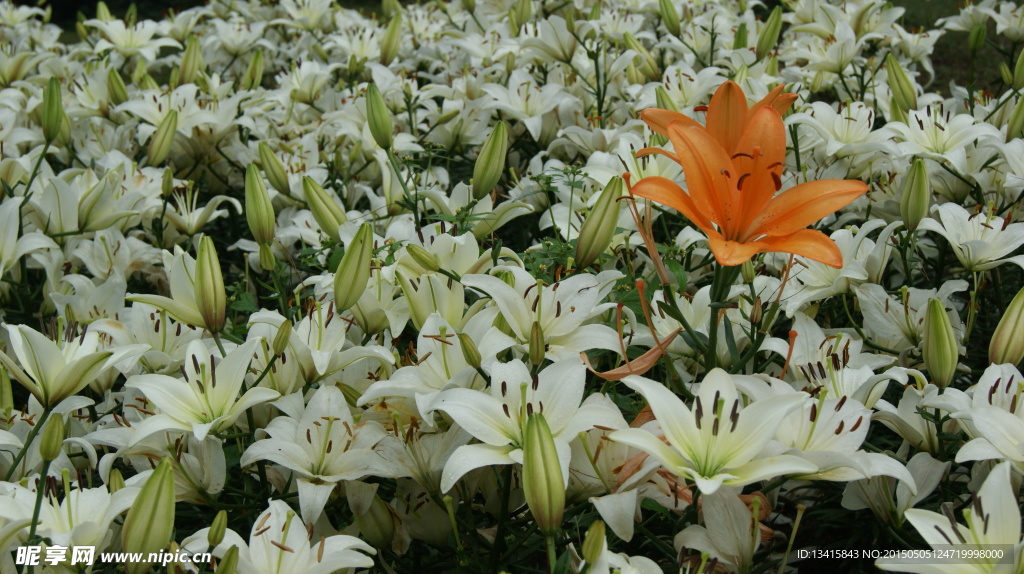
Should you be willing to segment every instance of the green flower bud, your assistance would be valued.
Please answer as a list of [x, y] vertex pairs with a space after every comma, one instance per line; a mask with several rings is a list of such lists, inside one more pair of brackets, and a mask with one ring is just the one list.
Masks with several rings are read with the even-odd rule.
[[266, 142], [260, 142], [258, 146], [258, 153], [260, 160], [261, 166], [270, 184], [280, 193], [286, 195], [290, 195], [290, 183], [285, 169], [283, 165], [270, 148]]
[[514, 21], [516, 24], [513, 29], [517, 36], [521, 26], [529, 22], [533, 15], [533, 0], [516, 0], [512, 7], [512, 11], [515, 17]]
[[357, 302], [365, 290], [371, 274], [371, 262], [373, 251], [373, 232], [371, 224], [364, 222], [348, 245], [337, 270], [334, 281], [335, 297], [335, 312], [339, 313], [348, 309]]
[[916, 230], [921, 220], [927, 215], [931, 198], [931, 187], [924, 160], [916, 157], [904, 180], [900, 202], [900, 211], [905, 227], [911, 231]]
[[782, 6], [776, 6], [769, 15], [764, 24], [759, 34], [755, 49], [757, 60], [761, 60], [774, 50], [777, 44], [782, 25]]
[[655, 88], [656, 100], [656, 107], [676, 112], [679, 112], [679, 108], [663, 86], [659, 85]]
[[613, 177], [605, 187], [583, 225], [579, 233], [575, 255], [575, 259], [579, 268], [586, 268], [595, 262], [608, 248], [615, 233], [619, 212], [619, 205], [618, 200], [622, 197], [623, 181], [620, 177]]
[[262, 49], [256, 49], [243, 76], [240, 81], [240, 88], [247, 90], [252, 90], [258, 87], [262, 84], [264, 61]]
[[885, 66], [888, 82], [892, 95], [902, 111], [916, 110], [918, 105], [917, 100], [916, 91], [913, 83], [899, 64], [891, 51], [885, 58]]
[[378, 495], [374, 494], [373, 499], [365, 513], [354, 515], [354, 520], [359, 529], [361, 537], [376, 548], [385, 548], [390, 547], [395, 535], [395, 526], [396, 518], [392, 510]]
[[606, 531], [605, 522], [598, 520], [591, 525], [586, 534], [581, 549], [583, 558], [587, 564], [594, 564], [599, 560], [605, 547], [606, 539]]
[[140, 86], [143, 90], [160, 90], [161, 88], [159, 84], [156, 81], [150, 74], [147, 73], [142, 75], [138, 82]]
[[112, 494], [120, 490], [125, 487], [125, 482], [121, 473], [118, 469], [114, 468], [110, 470], [110, 472], [106, 484], [108, 491]]
[[402, 9], [401, 3], [397, 0], [382, 0], [382, 14], [386, 17], [392, 17], [401, 13]]
[[170, 110], [154, 132], [148, 144], [148, 154], [147, 165], [154, 166], [161, 164], [168, 156], [172, 149], [174, 137], [176, 133], [177, 127], [178, 115], [176, 110]]
[[367, 88], [366, 99], [366, 111], [369, 128], [372, 136], [377, 144], [385, 150], [389, 150], [393, 142], [393, 128], [391, 114], [379, 90], [374, 83], [370, 83]]
[[119, 73], [115, 68], [111, 68], [107, 75], [107, 84], [108, 98], [111, 104], [115, 106], [119, 105], [128, 100], [127, 88]]
[[560, 462], [553, 436], [543, 414], [536, 412], [529, 416], [526, 426], [523, 448], [523, 487], [527, 504], [540, 531], [547, 536], [554, 536], [561, 527], [565, 504], [565, 485]]
[[739, 50], [747, 48], [748, 40], [748, 32], [745, 22], [741, 22], [734, 37], [733, 50]]
[[312, 215], [323, 232], [336, 241], [340, 240], [338, 233], [339, 226], [347, 221], [344, 211], [328, 194], [321, 186], [308, 176], [304, 176], [302, 181], [305, 198]]
[[415, 262], [418, 265], [428, 272], [434, 272], [440, 269], [440, 265], [437, 257], [419, 245], [415, 244], [407, 244], [406, 251]]
[[499, 121], [483, 144], [475, 164], [472, 181], [474, 198], [480, 199], [489, 194], [497, 184], [504, 172], [508, 145], [508, 131], [507, 124], [503, 121]]
[[748, 284], [752, 283], [756, 277], [754, 266], [751, 260], [746, 260], [741, 266], [741, 275], [744, 282]]
[[1012, 111], [1007, 126], [1007, 130], [1006, 141], [1008, 142], [1024, 135], [1024, 97], [1019, 98]]
[[922, 345], [922, 351], [924, 363], [933, 383], [944, 389], [954, 378], [959, 359], [959, 351], [954, 331], [949, 318], [940, 300], [935, 297], [929, 300], [925, 318], [925, 330]]
[[382, 65], [387, 66], [394, 60], [399, 50], [401, 42], [401, 34], [402, 20], [401, 13], [396, 13], [392, 18], [381, 40], [380, 61]]
[[482, 363], [482, 358], [478, 348], [472, 338], [467, 333], [458, 333], [457, 336], [461, 345], [463, 355], [467, 364], [474, 368], [480, 368]]
[[207, 535], [208, 542], [211, 548], [213, 548], [220, 544], [223, 540], [226, 532], [227, 524], [227, 512], [222, 509], [215, 516]]
[[289, 320], [285, 320], [279, 327], [271, 346], [272, 350], [275, 355], [281, 355], [286, 350], [291, 338], [293, 323]]
[[645, 84], [647, 81], [646, 77], [643, 75], [633, 62], [629, 62], [626, 67], [626, 73], [627, 81], [631, 84]]
[[984, 45], [987, 37], [987, 28], [985, 23], [976, 24], [970, 31], [968, 38], [968, 46], [972, 55], [976, 54]]
[[812, 93], [820, 93], [825, 87], [825, 77], [824, 72], [819, 70], [814, 75], [811, 82], [810, 89]]
[[896, 99], [895, 95], [891, 95], [889, 103], [890, 105], [889, 120], [895, 122], [908, 123], [909, 117], [907, 113], [901, 108]]
[[52, 143], [60, 134], [61, 128], [61, 124], [64, 120], [64, 112], [63, 108], [60, 84], [56, 77], [51, 77], [44, 91], [41, 114], [41, 121], [44, 137], [47, 143]]
[[[174, 528], [175, 508], [175, 490], [173, 461], [169, 458], [164, 458], [146, 481], [126, 515], [122, 529], [122, 549], [126, 552], [147, 554], [161, 552], [171, 541]], [[144, 574], [150, 570], [151, 564], [146, 561], [125, 563], [125, 567], [127, 574]]]
[[79, 21], [75, 23], [75, 28], [76, 34], [81, 42], [86, 43], [89, 39], [89, 32], [84, 23]]
[[1024, 357], [1024, 289], [1021, 289], [1016, 295], [1006, 309], [992, 336], [989, 348], [989, 359], [991, 364], [1018, 364]]
[[44, 461], [52, 461], [59, 457], [62, 451], [65, 429], [64, 421], [62, 415], [56, 415], [51, 417], [47, 420], [46, 425], [43, 429], [39, 446], [40, 455]]
[[186, 48], [183, 55], [179, 70], [178, 85], [192, 83], [195, 81], [196, 75], [205, 70], [205, 63], [197, 35], [191, 35], [186, 42]]
[[461, 0], [461, 3], [464, 9], [471, 14], [475, 12], [476, 4], [475, 0]]
[[96, 11], [96, 19], [97, 19], [103, 22], [109, 22], [115, 19], [109, 9], [107, 5], [102, 1], [97, 2]]
[[677, 37], [681, 34], [680, 21], [680, 16], [675, 4], [672, 0], [659, 0], [659, 12], [661, 19], [669, 33], [673, 36]]
[[534, 321], [531, 330], [529, 341], [529, 359], [533, 365], [539, 365], [544, 361], [546, 352], [546, 346], [542, 327], [538, 321]]
[[1003, 83], [1009, 86], [1013, 86], [1013, 74], [1009, 67], [1005, 62], [1000, 62], [1000, 73]]
[[245, 185], [245, 213], [249, 228], [256, 242], [262, 245], [273, 243], [276, 224], [275, 212], [261, 174], [255, 164], [249, 164], [246, 170]]
[[630, 49], [638, 53], [641, 59], [639, 69], [648, 79], [653, 80], [660, 78], [661, 73], [657, 62], [648, 50], [631, 34], [627, 32], [624, 36], [625, 45]]
[[239, 559], [239, 550], [238, 546], [231, 546], [224, 554], [217, 567], [215, 573], [218, 574], [235, 574]]
[[1022, 50], [1017, 59], [1015, 65], [1013, 72], [1013, 80], [1012, 85], [1015, 90], [1019, 90], [1024, 88], [1024, 50]]
[[12, 412], [14, 408], [12, 383], [6, 367], [0, 366], [0, 414], [6, 415]]
[[214, 334], [223, 329], [226, 318], [226, 293], [217, 251], [212, 239], [208, 236], [204, 236], [200, 242], [196, 259], [195, 282], [195, 298], [199, 313], [203, 319], [205, 328]]
[[167, 168], [162, 172], [161, 189], [161, 193], [163, 197], [170, 197], [174, 190], [174, 173], [172, 169]]

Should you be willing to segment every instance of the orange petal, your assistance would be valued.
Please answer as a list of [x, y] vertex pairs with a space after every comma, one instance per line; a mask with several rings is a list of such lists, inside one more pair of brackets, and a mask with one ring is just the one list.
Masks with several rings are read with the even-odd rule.
[[675, 209], [700, 228], [704, 230], [712, 228], [712, 224], [704, 214], [700, 212], [688, 194], [676, 183], [666, 178], [658, 176], [648, 176], [640, 180], [630, 188], [634, 195], [648, 199]]
[[747, 238], [763, 235], [776, 236], [786, 236], [805, 228], [826, 216], [844, 207], [865, 193], [869, 187], [863, 182], [854, 180], [818, 180], [798, 185], [773, 198], [751, 224], [746, 233]]
[[663, 155], [670, 158], [673, 162], [679, 163], [679, 159], [677, 154], [668, 151], [661, 148], [651, 147], [646, 147], [636, 151], [634, 155], [636, 158], [640, 158], [651, 155]]
[[843, 264], [842, 254], [834, 241], [820, 231], [808, 229], [802, 229], [790, 235], [777, 237], [763, 237], [752, 244], [759, 246], [759, 252], [779, 252], [790, 253], [811, 259], [836, 268], [841, 268]]
[[758, 244], [753, 242], [749, 243], [742, 243], [724, 239], [721, 234], [714, 232], [707, 232], [709, 246], [719, 264], [726, 266], [735, 266], [743, 264], [760, 251]]
[[684, 127], [680, 124], [672, 124], [669, 128], [669, 136], [677, 153], [686, 178], [686, 183], [689, 194], [698, 210], [707, 216], [710, 221], [719, 225], [725, 236], [732, 237], [741, 231], [739, 195], [735, 184], [736, 170], [726, 151], [710, 133], [702, 128]]
[[640, 117], [654, 132], [662, 135], [668, 137], [667, 129], [672, 122], [677, 121], [689, 126], [703, 127], [693, 119], [678, 112], [657, 108], [648, 108], [640, 112]]
[[782, 94], [784, 87], [780, 85], [776, 87], [763, 98], [748, 109], [747, 120], [749, 122], [753, 115], [763, 107], [771, 107], [777, 111], [780, 115], [784, 115], [796, 100], [799, 95], [792, 93], [788, 93]]
[[730, 155], [734, 152], [747, 120], [747, 99], [741, 88], [735, 82], [727, 81], [717, 89], [710, 102], [707, 114], [707, 130]]
[[733, 158], [733, 162], [741, 179], [737, 183], [742, 201], [742, 229], [747, 229], [752, 221], [773, 198], [778, 188], [776, 184], [777, 178], [781, 175], [786, 152], [786, 140], [785, 127], [781, 117], [772, 107], [762, 107], [751, 119], [742, 135]]

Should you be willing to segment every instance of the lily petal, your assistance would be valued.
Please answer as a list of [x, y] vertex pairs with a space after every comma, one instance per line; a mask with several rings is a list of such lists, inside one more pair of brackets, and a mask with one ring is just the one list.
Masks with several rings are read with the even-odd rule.
[[864, 182], [853, 180], [817, 180], [798, 185], [773, 198], [759, 215], [751, 223], [746, 233], [746, 237], [756, 237], [761, 235], [776, 236], [788, 235], [805, 228], [826, 216], [844, 207], [865, 193], [868, 188]]

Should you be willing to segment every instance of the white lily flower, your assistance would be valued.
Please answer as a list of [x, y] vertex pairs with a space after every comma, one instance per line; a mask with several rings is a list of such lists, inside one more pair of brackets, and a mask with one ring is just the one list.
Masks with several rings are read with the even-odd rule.
[[819, 469], [815, 464], [791, 455], [761, 457], [763, 452], [772, 440], [784, 417], [804, 404], [810, 397], [804, 393], [790, 393], [763, 399], [743, 407], [732, 377], [722, 369], [716, 369], [707, 374], [700, 386], [692, 410], [661, 383], [638, 376], [629, 376], [623, 379], [624, 383], [644, 396], [661, 426], [666, 442], [646, 430], [628, 429], [615, 432], [610, 438], [646, 451], [659, 460], [672, 473], [693, 480], [703, 494], [713, 493], [723, 485], [739, 486], [781, 475], [814, 473]]
[[715, 558], [739, 572], [749, 572], [753, 566], [754, 555], [761, 542], [760, 523], [740, 497], [741, 490], [727, 487], [712, 493], [703, 493], [701, 500], [705, 526], [690, 525], [675, 537], [674, 546], [680, 550], [687, 548], [698, 550]]
[[258, 341], [252, 340], [240, 345], [218, 361], [210, 353], [202, 341], [197, 340], [189, 343], [182, 372], [184, 380], [160, 374], [135, 375], [126, 382], [126, 386], [140, 389], [163, 413], [148, 418], [137, 426], [132, 442], [137, 442], [152, 433], [167, 430], [175, 430], [193, 433], [199, 440], [229, 427], [247, 408], [279, 397], [277, 391], [263, 387], [250, 388], [239, 398], [239, 392], [245, 382], [246, 374]]
[[984, 271], [1005, 263], [1013, 263], [1024, 268], [1024, 256], [1007, 257], [1024, 244], [1024, 223], [1008, 223], [988, 210], [973, 215], [956, 203], [946, 203], [932, 208], [938, 213], [939, 221], [929, 218], [920, 221], [919, 230], [931, 231], [943, 236], [949, 243], [951, 249], [965, 269], [969, 271]]
[[130, 319], [121, 320], [118, 316], [100, 319], [91, 324], [91, 328], [112, 338], [114, 348], [135, 344], [147, 345], [149, 349], [139, 357], [132, 374], [141, 374], [141, 370], [152, 373], [169, 374], [177, 370], [184, 360], [189, 343], [200, 338], [203, 332], [181, 322], [175, 321], [168, 316], [168, 312], [143, 303], [134, 303], [131, 309]]
[[126, 58], [139, 54], [144, 59], [151, 62], [155, 60], [161, 48], [170, 47], [182, 48], [181, 44], [171, 38], [152, 38], [159, 30], [159, 23], [149, 20], [142, 20], [129, 27], [121, 20], [104, 21], [97, 19], [85, 20], [84, 25], [98, 29], [103, 37], [92, 47], [95, 53], [100, 54], [112, 48]]
[[618, 414], [605, 403], [593, 400], [594, 394], [580, 405], [584, 393], [586, 369], [577, 359], [554, 362], [533, 378], [525, 364], [519, 360], [503, 363], [494, 363], [491, 367], [491, 384], [489, 392], [458, 388], [441, 391], [434, 400], [432, 409], [444, 411], [464, 429], [482, 442], [464, 446], [456, 450], [446, 464], [442, 475], [441, 490], [446, 493], [469, 471], [485, 466], [522, 463], [522, 448], [528, 416], [534, 412], [542, 412], [549, 423], [561, 463], [563, 480], [568, 481], [571, 452], [569, 444], [578, 433], [602, 424]]
[[[938, 396], [940, 390], [936, 385], [928, 384], [921, 388], [912, 384], [906, 387], [897, 407], [884, 400], [879, 400], [875, 405], [876, 412], [873, 416], [904, 439], [912, 447], [920, 451], [936, 454], [940, 452], [941, 445], [935, 423], [928, 420], [921, 416], [921, 412]], [[949, 433], [955, 430], [956, 421], [949, 420], [942, 430]]]
[[273, 404], [289, 415], [273, 419], [264, 431], [272, 438], [257, 441], [241, 456], [240, 465], [246, 466], [258, 460], [269, 460], [296, 472], [301, 513], [305, 522], [316, 523], [331, 493], [340, 481], [356, 480], [368, 476], [389, 476], [391, 472], [386, 462], [373, 448], [388, 435], [382, 426], [372, 420], [356, 424], [342, 393], [336, 386], [328, 385], [319, 388], [312, 396], [307, 405], [302, 405], [302, 393], [291, 394]]
[[[238, 571], [250, 574], [331, 574], [340, 570], [352, 568], [371, 568], [375, 561], [365, 554], [375, 555], [375, 550], [366, 543], [353, 536], [335, 535], [323, 538], [311, 545], [307, 533], [307, 526], [283, 500], [271, 500], [268, 508], [254, 521], [248, 544], [233, 530], [226, 530], [223, 541], [211, 552], [220, 559], [233, 546], [239, 548]], [[190, 552], [206, 552], [209, 547], [209, 528], [205, 528], [184, 540], [181, 546]]]
[[[898, 481], [890, 476], [880, 475], [849, 482], [843, 494], [842, 507], [851, 510], [870, 509], [882, 524], [893, 524], [898, 527], [903, 524], [906, 511], [925, 499], [932, 493], [949, 471], [951, 463], [938, 461], [926, 452], [919, 452], [907, 463], [906, 468], [913, 480], [911, 483], [903, 480]], [[916, 485], [916, 490], [911, 488]]]
[[882, 129], [880, 135], [889, 134], [898, 140], [897, 147], [905, 156], [920, 156], [933, 159], [940, 162], [949, 162], [953, 168], [963, 173], [966, 167], [967, 146], [976, 140], [993, 142], [1002, 137], [998, 129], [990, 124], [978, 121], [968, 114], [953, 115], [939, 108], [928, 107], [924, 110], [910, 110], [907, 122], [891, 122]]
[[860, 303], [864, 321], [863, 327], [866, 335], [877, 343], [898, 351], [918, 346], [922, 340], [924, 328], [924, 319], [929, 299], [938, 298], [942, 303], [958, 336], [963, 332], [962, 322], [954, 309], [952, 298], [953, 294], [967, 290], [968, 282], [961, 280], [946, 281], [939, 289], [926, 289], [910, 288], [903, 291], [901, 296], [890, 296], [882, 286], [873, 283], [856, 286], [854, 290]]

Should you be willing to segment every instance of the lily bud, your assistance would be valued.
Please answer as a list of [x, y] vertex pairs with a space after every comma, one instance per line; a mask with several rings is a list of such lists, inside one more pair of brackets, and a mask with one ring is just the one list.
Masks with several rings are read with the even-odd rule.
[[679, 109], [671, 97], [662, 85], [658, 85], [655, 90], [656, 100], [656, 105], [658, 108], [670, 110], [678, 113]]
[[744, 283], [749, 284], [753, 282], [756, 277], [755, 270], [752, 261], [748, 260], [741, 264], [741, 275]]
[[503, 121], [499, 121], [483, 144], [475, 164], [472, 183], [474, 198], [480, 199], [489, 194], [497, 184], [504, 170], [508, 146], [508, 131], [507, 124]]
[[1013, 80], [1012, 85], [1014, 89], [1019, 90], [1024, 87], [1024, 50], [1022, 50], [1017, 59], [1015, 65], [1013, 72]]
[[631, 34], [627, 32], [623, 35], [625, 43], [628, 48], [638, 53], [641, 59], [639, 70], [649, 79], [654, 80], [660, 76], [660, 71], [657, 62], [647, 49]]
[[283, 165], [270, 148], [266, 142], [260, 142], [258, 146], [258, 153], [262, 169], [271, 185], [279, 192], [285, 195], [290, 195], [290, 185], [287, 174]]
[[1024, 357], [1024, 289], [1020, 289], [1005, 311], [992, 336], [989, 348], [989, 359], [991, 364], [1018, 364]]
[[149, 73], [145, 73], [139, 79], [138, 83], [143, 90], [160, 90], [160, 86], [153, 77]]
[[109, 22], [115, 19], [109, 9], [107, 5], [102, 0], [97, 3], [96, 10], [96, 19], [97, 19], [103, 22]]
[[204, 236], [200, 242], [196, 259], [195, 284], [195, 298], [198, 311], [203, 319], [206, 329], [213, 333], [217, 333], [223, 329], [226, 317], [226, 293], [217, 251], [212, 239], [208, 236]]
[[529, 341], [529, 357], [532, 364], [536, 366], [541, 364], [544, 360], [546, 352], [546, 348], [544, 336], [542, 328], [538, 321], [534, 321], [531, 330]]
[[543, 414], [536, 412], [529, 416], [526, 426], [523, 448], [523, 487], [527, 504], [541, 532], [547, 536], [554, 536], [558, 531], [562, 523], [565, 503], [565, 484], [562, 473], [561, 466], [553, 436]]
[[591, 525], [586, 534], [581, 549], [583, 559], [589, 564], [593, 564], [598, 561], [605, 547], [606, 539], [606, 531], [605, 522], [598, 520]]
[[220, 544], [223, 540], [226, 532], [227, 524], [227, 515], [226, 511], [222, 509], [216, 515], [212, 523], [207, 536], [208, 542], [211, 548], [213, 548]]
[[167, 157], [172, 149], [173, 141], [177, 128], [178, 115], [176, 110], [170, 110], [154, 132], [148, 144], [148, 154], [147, 165], [151, 166], [155, 166], [163, 162]]
[[480, 368], [482, 363], [482, 357], [477, 346], [471, 337], [465, 333], [458, 333], [457, 336], [461, 345], [463, 355], [465, 360], [468, 365], [474, 368]]
[[925, 319], [925, 330], [922, 345], [922, 352], [925, 366], [931, 378], [932, 382], [941, 388], [945, 388], [953, 379], [959, 360], [959, 352], [953, 329], [948, 316], [940, 300], [932, 297], [929, 301]]
[[371, 260], [373, 252], [373, 233], [372, 226], [368, 223], [363, 223], [353, 238], [347, 246], [336, 273], [334, 281], [335, 299], [335, 311], [339, 313], [348, 309], [357, 302], [364, 292], [371, 273]]
[[896, 100], [895, 95], [891, 95], [889, 103], [890, 104], [889, 121], [899, 122], [907, 124], [909, 121], [909, 116], [900, 106]]
[[374, 83], [370, 83], [367, 88], [366, 101], [366, 110], [368, 123], [371, 134], [377, 144], [385, 150], [389, 150], [393, 144], [392, 121], [390, 113], [379, 90]]
[[106, 485], [109, 493], [112, 494], [120, 490], [125, 487], [125, 482], [121, 473], [118, 469], [114, 468], [110, 470]]
[[632, 61], [626, 65], [626, 75], [627, 81], [631, 84], [645, 84], [647, 79], [637, 68]]
[[765, 58], [771, 52], [775, 49], [781, 31], [782, 23], [782, 10], [781, 6], [776, 6], [766, 20], [759, 34], [755, 49], [755, 53], [758, 60]]
[[5, 415], [12, 412], [14, 408], [12, 383], [6, 367], [0, 366], [0, 414]]
[[41, 121], [44, 137], [47, 143], [51, 143], [60, 135], [61, 125], [64, 120], [64, 112], [62, 102], [61, 90], [59, 82], [56, 77], [51, 77], [44, 91], [41, 114]]
[[1004, 61], [1000, 65], [1000, 72], [1001, 78], [1004, 84], [1011, 86], [1013, 85], [1013, 76], [1012, 72], [1009, 67]]
[[383, 0], [381, 5], [382, 9], [382, 14], [386, 17], [392, 17], [400, 13], [402, 9], [402, 6], [398, 0]]
[[516, 23], [514, 30], [517, 34], [523, 24], [529, 22], [533, 15], [533, 0], [517, 0], [513, 6], [512, 11], [515, 16], [514, 22]]
[[216, 574], [235, 574], [239, 558], [239, 551], [238, 546], [231, 546], [224, 554], [219, 563], [216, 569]]
[[472, 14], [476, 8], [476, 4], [475, 0], [461, 0], [461, 4], [466, 11]]
[[406, 245], [407, 252], [418, 265], [429, 272], [434, 272], [440, 269], [440, 265], [437, 257], [419, 245], [413, 244]]
[[1018, 98], [1018, 100], [1011, 113], [1007, 126], [1007, 130], [1006, 141], [1008, 142], [1024, 134], [1024, 97]]
[[675, 4], [672, 0], [659, 0], [659, 12], [661, 19], [669, 33], [676, 37], [680, 35], [681, 30], [680, 25], [680, 16]]
[[390, 508], [378, 495], [374, 494], [366, 513], [354, 515], [354, 520], [360, 531], [361, 536], [371, 545], [377, 548], [386, 548], [391, 546], [395, 533], [395, 518]]
[[618, 200], [622, 197], [623, 181], [621, 177], [613, 177], [606, 186], [600, 195], [594, 207], [586, 219], [579, 233], [575, 255], [575, 260], [580, 268], [586, 268], [592, 264], [608, 249], [616, 229], [619, 212]]
[[927, 214], [930, 206], [931, 194], [931, 186], [923, 158], [915, 158], [909, 171], [904, 180], [900, 205], [900, 212], [905, 226], [911, 231], [916, 230], [920, 222]]
[[[174, 469], [171, 458], [164, 458], [146, 481], [126, 515], [122, 529], [122, 548], [126, 552], [149, 554], [161, 552], [171, 541], [174, 528], [175, 500]], [[148, 561], [126, 562], [125, 566], [127, 574], [144, 574], [150, 570], [151, 565]]]
[[262, 49], [256, 49], [245, 72], [240, 81], [240, 88], [247, 90], [252, 90], [262, 85], [264, 59]]
[[888, 82], [892, 95], [902, 111], [917, 110], [917, 98], [915, 89], [913, 83], [899, 64], [891, 51], [885, 58], [885, 66]]
[[271, 346], [272, 350], [275, 355], [281, 355], [286, 350], [291, 338], [293, 323], [289, 320], [285, 320], [279, 327]]
[[254, 164], [249, 164], [246, 170], [245, 187], [245, 212], [248, 225], [256, 242], [262, 245], [272, 243], [275, 235], [276, 220], [273, 206], [259, 170]]
[[305, 198], [313, 217], [324, 233], [336, 241], [340, 240], [338, 233], [339, 226], [348, 220], [342, 208], [334, 202], [324, 189], [309, 176], [304, 176], [302, 181]]
[[979, 23], [970, 30], [968, 38], [968, 46], [972, 55], [977, 53], [984, 45], [987, 37], [986, 23]]
[[115, 106], [119, 105], [128, 100], [127, 88], [118, 71], [112, 67], [107, 74], [107, 83], [108, 98], [110, 103]]
[[166, 168], [163, 172], [161, 182], [161, 193], [163, 197], [170, 197], [174, 190], [174, 173], [172, 169]]
[[188, 38], [180, 66], [178, 78], [178, 85], [192, 83], [195, 81], [197, 74], [205, 69], [205, 63], [199, 43], [198, 36], [193, 35]]
[[748, 42], [748, 33], [745, 21], [741, 22], [734, 37], [733, 49], [735, 50], [746, 49]]
[[57, 459], [61, 453], [64, 438], [65, 426], [64, 421], [62, 416], [58, 414], [49, 418], [43, 430], [39, 446], [39, 453], [43, 460], [48, 462]]
[[396, 13], [392, 18], [385, 32], [381, 41], [380, 58], [380, 63], [387, 67], [394, 59], [399, 51], [401, 40], [401, 30], [402, 20], [401, 13]]

